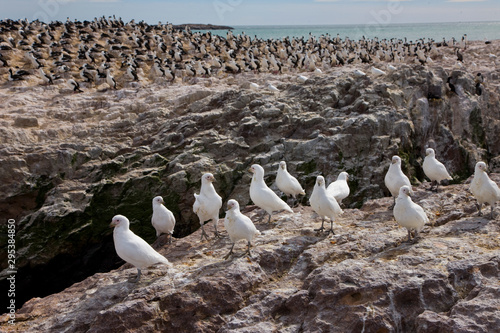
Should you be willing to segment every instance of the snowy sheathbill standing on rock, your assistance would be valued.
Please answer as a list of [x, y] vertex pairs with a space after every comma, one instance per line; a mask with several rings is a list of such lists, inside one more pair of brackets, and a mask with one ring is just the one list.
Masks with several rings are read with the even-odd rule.
[[226, 260], [233, 252], [233, 249], [236, 241], [243, 239], [247, 240], [248, 246], [246, 253], [250, 255], [250, 251], [251, 241], [257, 236], [261, 234], [256, 228], [250, 218], [241, 213], [240, 210], [239, 204], [236, 200], [232, 199], [228, 201], [227, 205], [227, 209], [224, 221], [224, 225], [227, 231], [232, 244], [230, 251], [225, 257]]
[[319, 231], [324, 231], [324, 222], [326, 217], [330, 218], [331, 227], [328, 232], [332, 232], [334, 235], [333, 227], [333, 223], [343, 212], [335, 198], [327, 193], [325, 186], [325, 180], [323, 176], [317, 176], [313, 191], [310, 198], [310, 202], [311, 206], [316, 213], [322, 218], [322, 224], [320, 228], [314, 230]]
[[254, 204], [263, 209], [269, 214], [268, 222], [270, 222], [272, 213], [275, 211], [285, 210], [293, 214], [293, 210], [274, 192], [267, 186], [264, 180], [264, 170], [261, 166], [257, 164], [253, 164], [249, 170], [253, 174], [250, 187], [250, 197]]
[[156, 231], [156, 236], [159, 237], [163, 233], [168, 234], [168, 243], [171, 244], [172, 240], [172, 236], [175, 225], [175, 218], [172, 212], [163, 205], [164, 201], [161, 196], [157, 196], [152, 200], [153, 212], [151, 222]]
[[483, 162], [477, 162], [475, 166], [475, 171], [473, 179], [470, 186], [470, 190], [477, 201], [477, 208], [478, 206], [479, 215], [482, 215], [481, 208], [482, 204], [486, 203], [490, 204], [491, 208], [491, 213], [490, 218], [493, 219], [494, 215], [494, 209], [496, 201], [500, 201], [500, 190], [498, 186], [495, 182], [491, 180], [486, 172], [487, 168], [486, 164]]
[[200, 194], [194, 194], [195, 200], [193, 207], [193, 212], [198, 216], [202, 230], [201, 240], [204, 236], [208, 241], [208, 236], [203, 227], [204, 223], [210, 220], [214, 221], [215, 234], [218, 238], [220, 235], [217, 229], [217, 224], [219, 217], [219, 212], [222, 206], [222, 198], [216, 191], [212, 183], [215, 181], [213, 174], [209, 173], [205, 173], [201, 179], [201, 185]]
[[302, 195], [306, 195], [304, 190], [296, 178], [290, 174], [287, 170], [287, 166], [285, 161], [280, 161], [277, 173], [276, 180], [276, 184], [280, 191], [281, 191], [287, 196], [291, 195], [295, 200], [297, 195], [301, 194]]
[[411, 184], [408, 177], [402, 172], [401, 165], [401, 158], [396, 155], [391, 158], [391, 164], [386, 174], [384, 179], [386, 187], [388, 188], [394, 198], [394, 205], [399, 194], [399, 190], [402, 186], [406, 185], [411, 188]]
[[411, 241], [411, 229], [415, 229], [415, 238], [424, 226], [429, 220], [423, 208], [417, 204], [412, 201], [410, 197], [412, 193], [411, 187], [404, 185], [400, 189], [396, 202], [394, 209], [393, 214], [398, 224], [408, 229], [408, 241]]
[[158, 263], [169, 265], [171, 265], [167, 259], [156, 251], [144, 240], [132, 232], [129, 228], [130, 222], [124, 215], [117, 215], [113, 217], [110, 227], [114, 227], [113, 236], [115, 248], [117, 253], [120, 258], [136, 267], [138, 272], [136, 278], [130, 282], [137, 282], [141, 275], [141, 270]]
[[431, 148], [426, 148], [426, 156], [423, 163], [422, 167], [425, 174], [431, 181], [431, 186], [429, 190], [433, 190], [432, 189], [434, 183], [436, 186], [435, 191], [437, 192], [439, 184], [443, 179], [452, 180], [452, 179], [443, 163], [442, 163], [435, 158], [435, 151]]

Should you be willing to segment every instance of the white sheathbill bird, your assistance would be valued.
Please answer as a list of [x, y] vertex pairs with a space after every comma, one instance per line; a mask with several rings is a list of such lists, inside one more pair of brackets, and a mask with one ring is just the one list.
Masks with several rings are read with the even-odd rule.
[[401, 158], [396, 155], [391, 158], [391, 164], [385, 176], [384, 182], [386, 186], [389, 190], [394, 198], [394, 203], [399, 194], [399, 190], [402, 186], [406, 185], [411, 188], [411, 184], [408, 177], [404, 174], [401, 168]]
[[398, 224], [408, 229], [408, 241], [411, 241], [411, 229], [415, 229], [415, 237], [417, 237], [422, 228], [429, 220], [423, 208], [417, 204], [412, 201], [410, 196], [412, 193], [411, 187], [404, 185], [400, 189], [396, 202], [394, 209], [393, 214]]
[[287, 170], [287, 166], [285, 161], [280, 161], [278, 169], [276, 179], [276, 184], [280, 191], [281, 191], [288, 196], [292, 196], [295, 199], [297, 195], [301, 194], [302, 195], [306, 195], [304, 190], [296, 178], [290, 174]]
[[168, 235], [168, 243], [171, 244], [172, 240], [172, 236], [175, 225], [175, 218], [172, 212], [163, 205], [165, 200], [160, 196], [156, 196], [152, 201], [153, 212], [151, 222], [156, 231], [156, 236], [159, 237], [163, 233]]
[[208, 241], [208, 236], [203, 227], [204, 223], [210, 220], [214, 221], [215, 234], [218, 238], [220, 235], [217, 229], [217, 224], [219, 217], [219, 212], [222, 206], [222, 198], [216, 191], [213, 185], [215, 178], [212, 173], [205, 173], [201, 179], [201, 185], [200, 194], [194, 194], [195, 200], [193, 207], [193, 212], [198, 216], [202, 230], [201, 240], [204, 236]]
[[437, 192], [439, 184], [443, 179], [452, 180], [452, 179], [443, 163], [442, 163], [435, 158], [435, 151], [431, 148], [426, 148], [426, 156], [423, 163], [422, 167], [425, 174], [431, 181], [431, 185], [430, 189], [432, 189], [434, 183], [436, 186], [435, 192]]
[[494, 209], [496, 201], [500, 201], [500, 190], [498, 186], [495, 182], [491, 180], [486, 172], [488, 168], [484, 162], [481, 161], [476, 163], [474, 176], [470, 186], [470, 190], [477, 201], [478, 210], [480, 215], [482, 215], [481, 209], [482, 203], [488, 203], [491, 207], [491, 213], [490, 218], [493, 219], [494, 215]]
[[147, 242], [132, 232], [129, 228], [130, 222], [124, 215], [117, 215], [113, 217], [110, 227], [114, 227], [113, 235], [115, 250], [120, 258], [136, 267], [138, 272], [136, 278], [130, 282], [137, 282], [141, 275], [141, 270], [146, 268], [155, 264], [160, 264], [171, 265], [167, 259], [152, 248]]
[[236, 241], [243, 239], [247, 240], [247, 250], [244, 254], [250, 254], [250, 248], [252, 240], [257, 236], [260, 235], [260, 231], [256, 229], [256, 228], [251, 219], [240, 212], [239, 204], [236, 200], [232, 199], [228, 201], [227, 205], [227, 209], [224, 221], [224, 225], [227, 231], [232, 244], [230, 251], [225, 257], [226, 260], [233, 252], [233, 249]]
[[311, 206], [316, 213], [322, 218], [322, 224], [320, 228], [314, 230], [319, 231], [324, 230], [324, 222], [326, 217], [330, 218], [331, 227], [328, 232], [332, 232], [334, 235], [333, 227], [333, 223], [343, 212], [339, 205], [333, 196], [328, 195], [325, 186], [325, 180], [323, 176], [317, 176], [315, 185], [312, 193], [310, 198], [310, 202]]
[[257, 164], [253, 164], [249, 170], [253, 174], [250, 186], [250, 197], [254, 204], [265, 210], [269, 215], [268, 223], [270, 222], [271, 216], [274, 211], [278, 211], [285, 210], [293, 214], [293, 210], [289, 207], [287, 203], [282, 200], [278, 195], [267, 186], [264, 180], [264, 170], [261, 166]]
[[349, 176], [347, 172], [341, 172], [338, 176], [336, 181], [332, 182], [327, 188], [327, 194], [328, 194], [334, 197], [339, 204], [350, 194], [350, 189], [347, 182], [349, 180]]

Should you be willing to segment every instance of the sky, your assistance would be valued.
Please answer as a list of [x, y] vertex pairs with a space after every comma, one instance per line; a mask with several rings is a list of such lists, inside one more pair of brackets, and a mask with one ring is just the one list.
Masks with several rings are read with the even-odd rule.
[[143, 20], [148, 23], [169, 22], [176, 24], [189, 23], [206, 23], [231, 26], [254, 25], [313, 25], [336, 24], [383, 24], [406, 23], [449, 22], [500, 21], [500, 0], [295, 0], [288, 1], [282, 0], [205, 0], [166, 1], [154, 0], [0, 0], [0, 17], [14, 19], [26, 18], [30, 20], [39, 19], [45, 22], [58, 20], [64, 22], [68, 16], [71, 20], [91, 20], [95, 17], [115, 15], [127, 22], [134, 18], [137, 22]]

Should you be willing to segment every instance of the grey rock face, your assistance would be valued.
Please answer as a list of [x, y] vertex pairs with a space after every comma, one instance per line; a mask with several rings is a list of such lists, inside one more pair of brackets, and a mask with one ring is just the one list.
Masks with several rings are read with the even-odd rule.
[[[473, 74], [455, 70], [451, 76], [460, 88], [458, 96], [445, 93], [446, 70], [440, 67], [429, 68], [402, 64], [398, 71], [385, 77], [357, 79], [346, 71], [311, 76], [305, 85], [297, 85], [291, 75], [254, 77], [258, 80], [279, 80], [280, 94], [272, 95], [266, 92], [240, 89], [248, 79], [243, 75], [207, 88], [203, 83], [187, 86], [163, 86], [155, 84], [143, 87], [75, 95], [60, 93], [55, 89], [48, 91], [19, 90], [7, 105], [0, 130], [0, 164], [0, 208], [2, 216], [16, 218], [20, 269], [53, 264], [68, 271], [47, 273], [62, 276], [73, 271], [72, 263], [90, 274], [98, 267], [115, 267], [118, 262], [104, 259], [111, 241], [107, 226], [113, 215], [121, 213], [131, 220], [133, 230], [150, 242], [154, 242], [154, 231], [150, 226], [151, 198], [162, 194], [168, 208], [174, 212], [177, 222], [174, 237], [183, 237], [197, 230], [199, 223], [192, 210], [193, 194], [199, 190], [201, 174], [210, 170], [216, 177], [215, 187], [225, 202], [232, 197], [244, 206], [251, 203], [248, 192], [250, 176], [246, 169], [253, 163], [260, 163], [266, 171], [266, 182], [272, 186], [279, 161], [285, 160], [290, 170], [310, 195], [317, 175], [322, 174], [329, 181], [333, 181], [341, 170], [351, 174], [351, 196], [344, 201], [346, 207], [359, 208], [368, 200], [388, 195], [382, 181], [391, 157], [398, 153], [403, 159], [403, 170], [415, 185], [424, 180], [420, 166], [425, 148], [429, 143], [459, 182], [471, 174], [476, 160], [491, 161], [491, 170], [498, 173], [500, 152], [498, 98], [493, 83], [481, 97], [473, 94]], [[429, 99], [429, 90], [441, 85], [442, 94]], [[67, 259], [66, 265], [57, 264], [56, 258], [62, 252]], [[307, 204], [307, 195], [301, 202]], [[6, 256], [0, 249], [0, 257]]]

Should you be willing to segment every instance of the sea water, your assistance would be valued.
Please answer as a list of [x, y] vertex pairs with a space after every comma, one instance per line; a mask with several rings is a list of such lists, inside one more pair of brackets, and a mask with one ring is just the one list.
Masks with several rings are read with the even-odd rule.
[[[500, 21], [498, 22], [466, 22], [446, 23], [380, 24], [342, 25], [299, 25], [295, 26], [289, 25], [264, 25], [234, 26], [232, 31], [234, 35], [245, 34], [252, 38], [269, 39], [281, 39], [287, 37], [307, 38], [310, 35], [317, 37], [328, 34], [332, 37], [336, 37], [338, 33], [340, 38], [344, 39], [348, 37], [352, 40], [358, 40], [364, 37], [370, 39], [377, 37], [380, 39], [389, 39], [394, 38], [412, 41], [423, 38], [438, 41], [442, 41], [444, 37], [448, 41], [454, 38], [459, 42], [466, 33], [468, 41], [477, 40], [482, 41], [500, 39]], [[228, 32], [224, 30], [213, 30], [212, 33], [225, 36]]]

